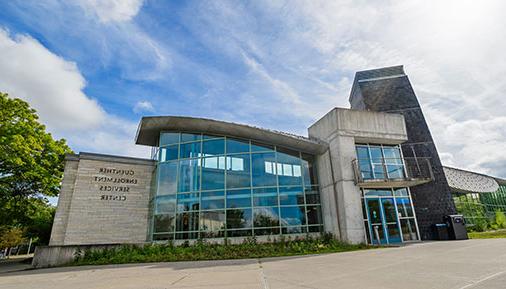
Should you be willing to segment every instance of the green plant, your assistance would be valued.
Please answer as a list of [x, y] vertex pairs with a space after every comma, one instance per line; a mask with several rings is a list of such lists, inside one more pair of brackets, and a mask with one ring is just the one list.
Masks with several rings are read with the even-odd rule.
[[495, 223], [497, 224], [498, 228], [506, 228], [506, 216], [504, 212], [500, 211], [496, 211], [495, 214]]
[[208, 240], [198, 240], [192, 244], [186, 242], [179, 246], [174, 246], [171, 242], [163, 244], [153, 244], [142, 246], [125, 245], [114, 249], [92, 250], [88, 250], [75, 259], [74, 264], [80, 265], [87, 264], [111, 264], [145, 262], [160, 262], [181, 261], [256, 258], [310, 254], [340, 252], [372, 248], [363, 244], [352, 245], [338, 241], [331, 235], [326, 234], [319, 237], [299, 238], [292, 239], [291, 237], [286, 238], [282, 236], [277, 240], [271, 243], [259, 243], [256, 237], [245, 238], [241, 244], [230, 244], [228, 241], [223, 244], [210, 243]]

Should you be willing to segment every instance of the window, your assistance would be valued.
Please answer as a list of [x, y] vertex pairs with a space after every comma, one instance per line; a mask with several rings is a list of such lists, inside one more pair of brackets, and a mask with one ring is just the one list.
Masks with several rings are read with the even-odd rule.
[[224, 189], [225, 177], [225, 161], [224, 157], [208, 157], [202, 159], [202, 190], [207, 190]]
[[399, 146], [379, 145], [356, 145], [357, 160], [361, 176], [364, 180], [373, 179], [400, 179], [405, 177], [404, 170], [404, 166]]
[[259, 186], [277, 186], [276, 173], [276, 158], [274, 153], [255, 153], [251, 155], [252, 159], [252, 182], [254, 187]]
[[179, 143], [180, 134], [178, 133], [161, 133], [160, 136], [160, 140], [159, 142], [160, 146], [166, 146], [164, 145]]
[[163, 163], [159, 164], [158, 169], [158, 190], [157, 194], [160, 195], [172, 194], [176, 193], [177, 175], [177, 171], [178, 165], [177, 161], [175, 162]]
[[250, 149], [249, 141], [245, 140], [239, 140], [235, 139], [227, 138], [226, 143], [226, 150], [227, 154], [238, 153], [249, 153]]
[[178, 192], [191, 192], [199, 190], [200, 180], [200, 173], [199, 160], [195, 159], [189, 159], [185, 160], [180, 160], [179, 171]]
[[251, 183], [250, 166], [250, 154], [242, 154], [240, 155], [226, 156], [227, 165], [226, 163], [227, 170], [226, 175], [226, 187], [229, 189], [246, 187], [250, 187]]
[[201, 153], [201, 142], [193, 142], [189, 143], [185, 143], [180, 145], [180, 158], [193, 158], [200, 157]]
[[152, 240], [181, 240], [203, 238], [243, 237], [257, 235], [302, 234], [322, 231], [322, 223], [319, 191], [316, 174], [314, 170], [314, 157], [300, 152], [254, 141], [190, 132], [172, 132], [160, 134], [159, 162], [157, 169], [157, 191], [153, 201]]
[[279, 181], [279, 185], [302, 185], [302, 163], [300, 158], [299, 153], [287, 150], [282, 150], [282, 152], [277, 152], [277, 170]]

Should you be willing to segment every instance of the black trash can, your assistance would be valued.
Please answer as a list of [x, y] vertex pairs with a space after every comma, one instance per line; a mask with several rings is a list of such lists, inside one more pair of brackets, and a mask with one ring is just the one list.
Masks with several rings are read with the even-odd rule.
[[449, 216], [445, 216], [444, 220], [448, 227], [448, 234], [450, 239], [453, 240], [463, 240], [468, 239], [467, 230], [465, 225], [465, 221], [463, 215], [447, 215]]
[[442, 223], [440, 224], [434, 224], [432, 225], [433, 235], [433, 239], [436, 240], [449, 240], [448, 227], [446, 223]]

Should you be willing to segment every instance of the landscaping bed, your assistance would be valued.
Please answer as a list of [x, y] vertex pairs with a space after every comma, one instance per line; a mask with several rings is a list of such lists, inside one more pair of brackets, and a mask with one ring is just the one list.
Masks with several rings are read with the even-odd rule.
[[289, 239], [281, 238], [276, 241], [268, 243], [257, 243], [256, 238], [249, 238], [240, 244], [215, 244], [207, 242], [203, 240], [199, 240], [192, 244], [186, 243], [180, 246], [175, 246], [170, 242], [162, 244], [154, 244], [143, 246], [127, 245], [112, 249], [94, 250], [83, 252], [76, 257], [72, 265], [91, 265], [158, 262], [185, 261], [212, 260], [258, 258], [315, 254], [341, 252], [359, 250], [373, 248], [378, 248], [362, 244], [352, 245], [335, 240], [332, 236], [323, 235], [319, 238]]

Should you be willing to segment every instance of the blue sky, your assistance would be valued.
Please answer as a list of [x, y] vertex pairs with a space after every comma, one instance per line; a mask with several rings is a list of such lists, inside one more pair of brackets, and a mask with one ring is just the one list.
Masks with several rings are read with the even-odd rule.
[[307, 127], [335, 106], [349, 107], [347, 100], [355, 71], [385, 66], [403, 64], [419, 98], [444, 164], [506, 177], [506, 103], [504, 95], [506, 88], [504, 52], [506, 48], [506, 19], [500, 14], [506, 10], [504, 1], [289, 1], [216, 1], [84, 0], [68, 1], [46, 0], [42, 1], [10, 1], [3, 3], [0, 12], [0, 90], [26, 100], [39, 112], [41, 119], [55, 136], [66, 138], [74, 151], [83, 151], [148, 157], [148, 148], [134, 145], [134, 137], [139, 118], [144, 115], [183, 115], [205, 117], [238, 122], [305, 135]]

